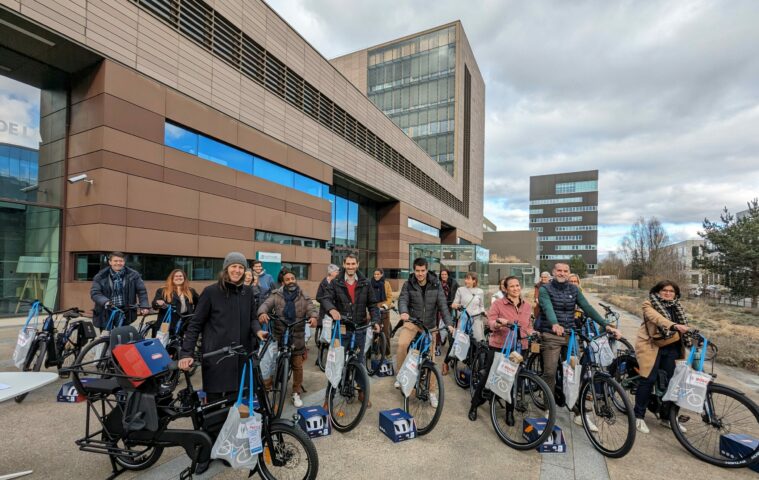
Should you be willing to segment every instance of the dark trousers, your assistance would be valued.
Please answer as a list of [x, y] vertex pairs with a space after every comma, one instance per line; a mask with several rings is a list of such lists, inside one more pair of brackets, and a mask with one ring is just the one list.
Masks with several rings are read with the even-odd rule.
[[487, 377], [491, 368], [495, 352], [500, 352], [501, 349], [497, 347], [489, 347], [486, 351], [486, 355], [484, 365], [480, 365], [479, 380], [475, 387], [475, 391], [471, 403], [471, 408], [476, 408], [485, 403], [486, 401], [483, 394], [487, 381]]
[[[668, 381], [672, 378], [675, 367], [675, 362], [679, 357], [681, 352], [679, 342], [659, 349], [653, 368], [649, 376], [642, 380], [639, 385], [636, 392], [634, 412], [637, 419], [644, 419], [650, 396], [658, 377], [658, 372], [660, 369], [666, 371]], [[672, 402], [664, 402], [668, 405]]]

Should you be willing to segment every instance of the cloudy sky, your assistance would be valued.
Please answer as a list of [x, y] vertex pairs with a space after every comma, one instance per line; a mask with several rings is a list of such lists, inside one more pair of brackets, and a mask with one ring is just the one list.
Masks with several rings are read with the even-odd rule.
[[485, 214], [502, 229], [527, 229], [528, 221], [529, 176], [587, 169], [600, 169], [600, 254], [615, 250], [621, 237], [638, 216], [658, 216], [675, 240], [694, 238], [704, 217], [716, 218], [724, 205], [733, 211], [745, 209], [745, 202], [759, 194], [759, 4], [755, 0], [692, 1], [475, 1], [445, 0], [429, 1], [323, 0], [272, 0], [268, 3], [328, 59], [460, 18], [487, 85]]

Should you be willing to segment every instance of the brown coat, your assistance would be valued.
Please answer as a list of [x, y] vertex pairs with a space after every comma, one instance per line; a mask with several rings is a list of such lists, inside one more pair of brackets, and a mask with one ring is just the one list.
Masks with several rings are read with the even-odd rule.
[[[658, 336], [657, 326], [667, 329], [669, 329], [674, 323], [662, 315], [654, 308], [649, 300], [645, 300], [642, 306], [644, 320], [639, 328], [636, 340], [635, 351], [639, 367], [639, 372], [641, 376], [646, 377], [650, 375], [658, 355], [659, 347], [655, 345], [652, 339], [654, 336]], [[680, 358], [685, 358], [684, 349], [681, 353]]]
[[[281, 287], [272, 292], [258, 309], [258, 315], [273, 312], [282, 319], [284, 320], [284, 315], [285, 301]], [[301, 320], [305, 318], [317, 318], [318, 310], [310, 298], [301, 290], [295, 301], [296, 320]], [[292, 338], [292, 350], [294, 355], [302, 355], [305, 351], [305, 324], [302, 323], [292, 328], [291, 332]], [[281, 321], [270, 322], [270, 328], [273, 323], [273, 330], [275, 338], [278, 342], [281, 342], [285, 328]]]

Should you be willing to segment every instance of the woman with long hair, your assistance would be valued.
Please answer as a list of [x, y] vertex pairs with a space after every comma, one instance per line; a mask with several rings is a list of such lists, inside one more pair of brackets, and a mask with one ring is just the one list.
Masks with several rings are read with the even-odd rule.
[[391, 330], [389, 309], [392, 308], [393, 294], [390, 284], [385, 278], [383, 268], [375, 268], [370, 284], [377, 302], [376, 306], [380, 309], [380, 314], [382, 323], [382, 327], [386, 340], [386, 355], [390, 356], [390, 336]]
[[190, 287], [186, 274], [182, 269], [173, 269], [166, 279], [165, 285], [156, 291], [152, 304], [153, 309], [159, 310], [158, 321], [153, 324], [152, 331], [153, 336], [155, 336], [159, 327], [163, 324], [169, 311], [166, 307], [171, 306], [172, 315], [170, 319], [169, 327], [169, 331], [179, 334], [182, 332], [175, 332], [176, 325], [181, 315], [189, 314], [193, 313], [198, 300], [198, 295], [196, 291]]

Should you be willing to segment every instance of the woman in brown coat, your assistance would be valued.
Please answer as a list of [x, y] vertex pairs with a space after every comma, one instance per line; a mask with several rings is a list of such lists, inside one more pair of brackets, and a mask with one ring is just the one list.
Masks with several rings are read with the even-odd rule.
[[[273, 312], [282, 320], [289, 323], [308, 318], [311, 327], [315, 328], [317, 324], [317, 309], [312, 301], [299, 287], [294, 273], [286, 269], [283, 273], [283, 286], [273, 291], [266, 299], [258, 310], [258, 318], [260, 323], [269, 323], [268, 313]], [[303, 365], [305, 349], [305, 324], [301, 323], [291, 329], [292, 341], [292, 350], [291, 363], [293, 375], [293, 403], [296, 408], [304, 406], [301, 399], [303, 376]], [[282, 322], [278, 321], [269, 326], [274, 335], [276, 340], [281, 343], [285, 328]]]
[[[649, 292], [649, 299], [643, 303], [643, 322], [638, 331], [635, 349], [640, 374], [643, 378], [637, 389], [635, 403], [636, 428], [643, 433], [650, 433], [644, 419], [646, 410], [659, 370], [664, 370], [670, 380], [674, 372], [676, 360], [684, 358], [684, 350], [680, 335], [688, 331], [687, 318], [683, 309], [679, 302], [680, 290], [675, 282], [664, 280], [655, 285]], [[660, 419], [669, 417], [660, 412]], [[662, 420], [662, 425], [669, 426], [669, 422]], [[681, 431], [686, 430], [680, 425]], [[668, 410], [668, 403], [664, 408]]]

